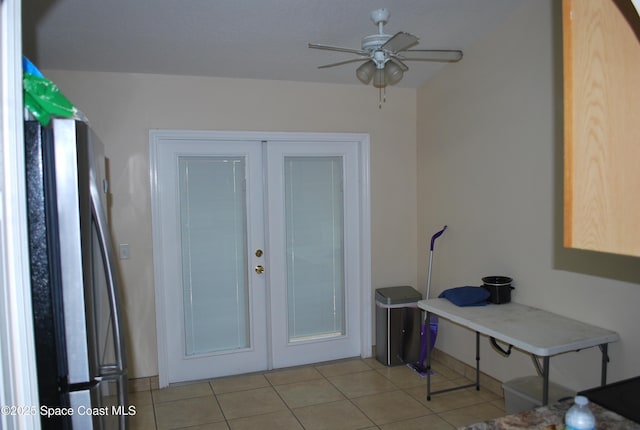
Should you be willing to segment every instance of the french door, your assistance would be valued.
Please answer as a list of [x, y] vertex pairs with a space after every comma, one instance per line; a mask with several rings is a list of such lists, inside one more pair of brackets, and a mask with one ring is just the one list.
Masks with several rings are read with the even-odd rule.
[[363, 135], [309, 135], [272, 134], [261, 138], [254, 133], [165, 132], [151, 132], [151, 155], [155, 277], [159, 356], [160, 384], [250, 372], [367, 354], [371, 344], [369, 330], [370, 306], [370, 285], [368, 275], [368, 216], [368, 185], [363, 187]]

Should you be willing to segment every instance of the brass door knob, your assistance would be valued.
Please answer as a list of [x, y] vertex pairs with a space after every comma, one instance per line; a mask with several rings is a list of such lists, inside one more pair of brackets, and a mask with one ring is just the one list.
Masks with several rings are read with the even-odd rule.
[[265, 270], [263, 266], [261, 265], [257, 265], [255, 268], [255, 272], [258, 274], [262, 274], [264, 271]]

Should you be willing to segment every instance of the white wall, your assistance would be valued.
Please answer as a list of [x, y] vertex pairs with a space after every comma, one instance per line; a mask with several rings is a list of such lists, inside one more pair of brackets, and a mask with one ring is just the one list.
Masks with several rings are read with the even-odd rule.
[[337, 132], [370, 133], [372, 230], [372, 288], [396, 285], [416, 285], [416, 228], [416, 90], [391, 87], [387, 92], [387, 102], [379, 110], [377, 89], [360, 85], [336, 85], [212, 78], [57, 71], [43, 71], [88, 117], [97, 134], [105, 143], [107, 155], [110, 159], [113, 202], [111, 213], [116, 243], [130, 243], [131, 259], [121, 261], [130, 355], [130, 376], [139, 377], [157, 375], [157, 357], [153, 279], [149, 172], [149, 129], [200, 129], [223, 130]]
[[[447, 67], [442, 74], [418, 91], [392, 87], [381, 111], [377, 105], [377, 92], [372, 87], [190, 77], [54, 71], [44, 71], [90, 118], [110, 157], [114, 197], [112, 215], [116, 242], [131, 244], [131, 260], [121, 261], [128, 323], [132, 377], [156, 375], [157, 369], [149, 193], [148, 129], [159, 128], [239, 130], [364, 132], [371, 134], [372, 234], [372, 288], [401, 284], [417, 285], [424, 292], [429, 237], [445, 223], [451, 228], [436, 242], [432, 294], [453, 286], [479, 284], [482, 275], [505, 274], [516, 278], [513, 299], [618, 331], [622, 340], [610, 347], [610, 381], [638, 374], [639, 338], [636, 333], [640, 295], [638, 259], [563, 250], [561, 246], [562, 117], [559, 1], [531, 0], [517, 15], [499, 27], [491, 36], [465, 51], [464, 61]], [[595, 349], [552, 359], [552, 379], [574, 388], [591, 387], [599, 382], [599, 352]], [[518, 353], [504, 360], [482, 342], [483, 370], [502, 380], [534, 372], [528, 357]], [[472, 364], [472, 333], [441, 322], [437, 347]]]
[[[560, 2], [553, 0], [531, 0], [514, 16], [498, 28], [491, 36], [466, 51], [464, 59], [421, 88], [418, 93], [418, 256], [428, 255], [427, 239], [445, 223], [450, 229], [436, 242], [432, 296], [447, 288], [464, 285], [481, 285], [481, 277], [489, 275], [510, 275], [516, 280], [512, 299], [617, 331], [622, 340], [610, 346], [609, 382], [639, 374], [640, 335], [638, 337], [640, 294], [639, 259], [562, 249], [562, 71]], [[600, 354], [597, 348], [551, 359], [551, 379], [575, 389], [587, 388], [599, 384]], [[507, 359], [494, 352], [486, 340], [481, 343], [482, 370], [501, 380], [535, 373], [529, 358], [520, 352]], [[473, 333], [456, 326], [441, 322], [437, 346], [469, 364], [474, 363]]]

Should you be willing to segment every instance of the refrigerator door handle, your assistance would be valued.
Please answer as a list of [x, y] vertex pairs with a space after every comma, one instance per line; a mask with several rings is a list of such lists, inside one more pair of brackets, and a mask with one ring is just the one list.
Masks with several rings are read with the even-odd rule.
[[116, 351], [116, 370], [112, 366], [100, 367], [100, 373], [104, 370], [108, 373], [121, 372], [126, 372], [126, 362], [122, 331], [120, 313], [120, 304], [118, 296], [116, 275], [115, 271], [114, 254], [108, 227], [105, 217], [105, 213], [101, 203], [100, 193], [94, 167], [93, 165], [90, 171], [90, 186], [92, 214], [95, 223], [98, 240], [105, 270], [105, 274], [107, 283], [109, 304], [111, 309], [111, 320]]

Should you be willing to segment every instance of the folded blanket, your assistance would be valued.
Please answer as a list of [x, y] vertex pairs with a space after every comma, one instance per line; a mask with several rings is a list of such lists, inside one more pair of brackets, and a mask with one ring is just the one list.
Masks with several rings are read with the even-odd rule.
[[462, 286], [445, 290], [438, 296], [441, 298], [446, 298], [457, 306], [483, 306], [489, 303], [487, 300], [491, 293], [486, 289], [482, 287], [472, 286]]

